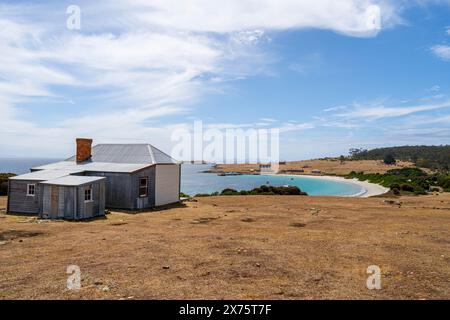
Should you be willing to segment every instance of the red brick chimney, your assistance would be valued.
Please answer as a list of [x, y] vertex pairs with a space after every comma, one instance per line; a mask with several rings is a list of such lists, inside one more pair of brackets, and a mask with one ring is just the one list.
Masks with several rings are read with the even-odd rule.
[[91, 153], [92, 139], [78, 138], [76, 139], [77, 149], [76, 158], [76, 162], [82, 162], [87, 160], [91, 157]]

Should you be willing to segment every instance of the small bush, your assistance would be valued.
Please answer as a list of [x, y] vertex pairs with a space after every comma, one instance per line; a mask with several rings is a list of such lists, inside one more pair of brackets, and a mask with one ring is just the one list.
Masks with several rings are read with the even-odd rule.
[[221, 195], [237, 195], [239, 194], [238, 191], [230, 188], [225, 188], [227, 189], [222, 190]]
[[408, 184], [402, 184], [401, 186], [401, 190], [404, 191], [410, 192], [414, 192], [414, 187]]
[[3, 196], [8, 194], [8, 178], [15, 176], [16, 176], [15, 174], [11, 173], [0, 173], [0, 195]]
[[264, 185], [253, 189], [249, 191], [243, 190], [239, 191], [229, 188], [224, 189], [221, 193], [216, 192], [209, 194], [199, 194], [195, 195], [195, 197], [220, 196], [248, 195], [309, 195], [305, 192], [302, 192], [299, 188], [295, 186], [281, 187], [277, 187], [271, 186]]
[[391, 154], [386, 154], [384, 157], [383, 162], [388, 165], [392, 165], [396, 163], [396, 161], [395, 157]]
[[394, 183], [390, 185], [390, 189], [392, 190], [396, 189], [399, 190], [400, 189], [400, 185], [398, 183]]

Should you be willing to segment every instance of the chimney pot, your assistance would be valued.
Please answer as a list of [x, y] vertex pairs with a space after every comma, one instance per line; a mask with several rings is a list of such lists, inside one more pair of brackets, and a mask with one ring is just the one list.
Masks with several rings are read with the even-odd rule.
[[92, 139], [81, 138], [77, 138], [76, 141], [77, 148], [76, 157], [76, 162], [82, 162], [87, 160], [92, 157], [91, 156]]

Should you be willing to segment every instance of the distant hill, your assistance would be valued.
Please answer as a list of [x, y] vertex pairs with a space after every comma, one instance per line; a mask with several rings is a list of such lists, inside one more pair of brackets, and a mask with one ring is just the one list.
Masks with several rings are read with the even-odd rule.
[[379, 148], [370, 150], [360, 149], [351, 149], [350, 154], [351, 158], [357, 160], [380, 160], [384, 159], [386, 155], [393, 155], [398, 160], [410, 161], [421, 167], [440, 170], [444, 170], [448, 171], [450, 167], [450, 145], [443, 145], [439, 146], [407, 146], [393, 147]]

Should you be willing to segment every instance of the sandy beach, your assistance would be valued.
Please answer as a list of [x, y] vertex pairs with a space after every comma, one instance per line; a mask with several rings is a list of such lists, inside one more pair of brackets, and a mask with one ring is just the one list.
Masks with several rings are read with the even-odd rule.
[[328, 176], [320, 176], [300, 175], [296, 175], [278, 174], [282, 176], [297, 177], [301, 176], [305, 178], [318, 179], [330, 181], [334, 181], [356, 185], [362, 188], [361, 192], [347, 197], [358, 197], [365, 198], [378, 195], [384, 194], [389, 191], [389, 189], [377, 184], [372, 183], [365, 181], [360, 181], [356, 179], [346, 179], [342, 177]]

